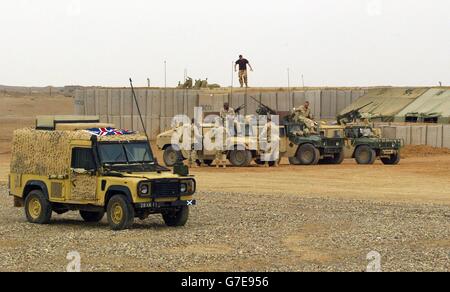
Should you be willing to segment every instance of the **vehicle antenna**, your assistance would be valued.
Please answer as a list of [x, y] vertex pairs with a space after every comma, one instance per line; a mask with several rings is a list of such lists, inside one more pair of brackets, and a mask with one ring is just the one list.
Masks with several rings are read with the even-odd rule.
[[132, 92], [132, 95], [134, 99], [138, 112], [140, 119], [145, 135], [148, 142], [150, 148], [150, 139], [149, 139], [145, 124], [143, 120], [139, 105], [134, 88], [132, 79], [131, 78], [129, 79], [130, 83]]

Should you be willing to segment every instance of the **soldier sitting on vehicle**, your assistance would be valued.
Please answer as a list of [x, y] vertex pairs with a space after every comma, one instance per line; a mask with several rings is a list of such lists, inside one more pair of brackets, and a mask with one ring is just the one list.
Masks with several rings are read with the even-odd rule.
[[292, 122], [297, 123], [301, 123], [305, 125], [306, 127], [302, 132], [300, 136], [304, 135], [308, 135], [311, 133], [316, 133], [317, 131], [316, 129], [318, 125], [317, 124], [314, 120], [312, 114], [311, 115], [310, 105], [309, 101], [306, 101], [303, 105], [298, 108], [294, 108], [291, 117]]

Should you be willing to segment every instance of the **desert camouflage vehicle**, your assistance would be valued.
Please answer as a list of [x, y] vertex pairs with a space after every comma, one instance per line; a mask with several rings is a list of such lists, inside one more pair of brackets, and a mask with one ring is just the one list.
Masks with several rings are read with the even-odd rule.
[[[255, 145], [259, 145], [255, 134], [256, 128], [247, 125], [243, 127], [244, 131], [241, 135], [229, 137], [230, 141], [228, 142], [229, 148], [224, 144], [223, 148], [227, 158], [233, 166], [240, 167], [248, 167], [252, 162], [254, 160], [259, 162], [260, 152]], [[163, 150], [163, 158], [164, 162], [167, 167], [172, 167], [179, 161], [189, 160], [192, 155], [191, 151], [187, 149], [181, 149], [175, 145], [172, 144], [172, 138], [177, 131], [180, 131], [180, 127], [190, 127], [188, 126], [181, 126], [162, 133], [157, 136], [156, 144], [159, 150]], [[204, 143], [205, 139], [210, 131], [214, 130], [215, 124], [205, 123], [199, 126], [202, 135], [201, 148], [203, 150], [196, 151], [196, 163], [200, 165], [201, 162], [209, 166], [213, 164], [216, 156], [216, 150], [208, 150]]]
[[378, 157], [384, 165], [395, 165], [399, 163], [401, 158], [400, 152], [404, 142], [400, 139], [389, 139], [381, 138], [381, 130], [373, 127], [367, 124], [345, 124], [347, 125], [326, 126], [322, 126], [330, 131], [343, 131], [345, 136], [345, 145], [344, 150], [345, 154], [345, 158], [354, 158], [358, 164], [374, 164]]
[[[372, 104], [372, 102], [346, 113], [342, 114], [337, 117], [338, 126], [334, 126], [334, 128], [342, 128], [344, 132], [346, 140], [345, 153], [346, 158], [354, 158], [358, 164], [373, 164], [379, 157], [383, 164], [390, 165], [397, 165], [400, 161], [400, 151], [404, 144], [403, 140], [399, 139], [388, 139], [382, 138], [381, 129], [373, 127], [369, 121], [376, 116], [369, 114], [361, 113], [362, 109]], [[328, 129], [333, 128], [333, 126], [329, 126]]]
[[16, 207], [25, 207], [26, 217], [30, 223], [49, 224], [53, 212], [61, 214], [71, 211], [78, 211], [85, 222], [99, 222], [107, 213], [107, 219], [111, 229], [118, 230], [130, 228], [136, 218], [145, 219], [151, 214], [161, 214], [167, 226], [184, 226], [188, 219], [189, 206], [197, 204], [193, 197], [196, 190], [196, 180], [188, 172], [186, 167], [179, 165], [171, 172], [158, 164], [154, 157], [146, 136], [138, 133], [114, 129], [112, 125], [100, 124], [97, 117], [39, 117], [36, 129], [22, 129], [14, 132], [11, 167], [9, 178], [9, 191]]
[[320, 163], [323, 164], [341, 164], [344, 159], [344, 143], [343, 132], [335, 129], [323, 129], [319, 126], [318, 134], [304, 134], [305, 125], [301, 123], [297, 123], [287, 122], [284, 126], [284, 143], [280, 143], [280, 151], [282, 156], [288, 157], [290, 164], [295, 165], [316, 165]]

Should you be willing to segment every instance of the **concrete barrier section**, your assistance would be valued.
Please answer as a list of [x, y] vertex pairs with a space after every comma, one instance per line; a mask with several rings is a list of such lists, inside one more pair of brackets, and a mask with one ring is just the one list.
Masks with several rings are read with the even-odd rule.
[[160, 133], [164, 132], [165, 131], [170, 130], [172, 127], [172, 122], [173, 118], [171, 117], [161, 117], [160, 120]]
[[121, 119], [121, 127], [122, 129], [133, 130], [133, 121], [131, 116], [129, 115], [125, 116], [122, 116]]
[[[142, 132], [144, 132], [144, 128], [140, 119], [138, 115], [134, 115], [136, 116], [133, 116], [133, 129], [131, 130]], [[147, 119], [147, 117], [145, 116], [143, 116], [143, 121], [145, 125], [145, 127], [147, 127], [146, 123]]]
[[159, 90], [148, 90], [147, 93], [147, 116], [154, 118], [159, 118], [161, 114], [161, 91]]
[[108, 115], [109, 102], [108, 97], [108, 90], [106, 89], [98, 89], [96, 90], [95, 91], [95, 101], [96, 115]]
[[121, 93], [119, 90], [115, 90], [111, 89], [109, 91], [108, 89], [109, 103], [109, 113], [107, 113], [111, 116], [120, 116], [121, 112], [120, 110], [121, 108]]
[[187, 98], [187, 105], [186, 103], [187, 109], [187, 114], [190, 118], [194, 118], [194, 110], [195, 108], [198, 104], [198, 99], [199, 99], [197, 91], [188, 91]]
[[411, 126], [411, 144], [414, 145], [426, 145], [427, 143], [427, 126]]
[[96, 109], [95, 94], [95, 90], [93, 89], [88, 89], [86, 90], [85, 103], [85, 111], [86, 115], [95, 115], [97, 114]]
[[113, 124], [114, 124], [115, 127], [120, 129], [121, 128], [125, 128], [123, 127], [122, 126], [121, 117], [119, 116], [110, 116], [109, 119], [110, 121], [109, 122]]
[[162, 107], [161, 116], [170, 117], [170, 116], [174, 116], [174, 90], [172, 89], [163, 89], [161, 92], [161, 103]]
[[443, 125], [443, 147], [448, 148], [450, 148], [450, 125]]
[[337, 91], [335, 90], [325, 90], [321, 92], [321, 112], [320, 114], [322, 119], [333, 119], [336, 117], [337, 101]]
[[439, 148], [443, 147], [443, 125], [429, 125], [427, 129], [427, 133], [426, 144], [430, 146]]
[[131, 90], [127, 89], [122, 89], [121, 92], [121, 116], [131, 116], [133, 112], [133, 99]]
[[407, 145], [411, 144], [411, 126], [396, 126], [396, 138], [401, 139], [404, 141], [405, 145]]
[[292, 92], [288, 91], [284, 92], [278, 92], [277, 95], [277, 110], [280, 111], [291, 111], [293, 108], [292, 104], [293, 100], [292, 95], [293, 97]]
[[74, 114], [77, 115], [85, 115], [85, 91], [81, 90], [77, 90], [75, 93], [74, 104]]
[[[145, 116], [147, 115], [147, 90], [143, 89], [136, 89], [135, 91], [138, 104], [142, 115]], [[136, 104], [136, 103], [133, 99], [133, 115], [139, 116], [138, 115], [138, 110]]]

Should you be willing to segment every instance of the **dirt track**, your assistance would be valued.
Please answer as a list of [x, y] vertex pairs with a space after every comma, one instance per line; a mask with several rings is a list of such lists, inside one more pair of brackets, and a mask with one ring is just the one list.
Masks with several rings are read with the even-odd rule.
[[[166, 228], [158, 216], [142, 222], [136, 221], [135, 230], [116, 233], [109, 230], [105, 222], [98, 225], [84, 225], [75, 213], [54, 217], [53, 224], [46, 226], [37, 226], [26, 223], [21, 209], [12, 208], [5, 184], [8, 172], [10, 136], [6, 135], [0, 143], [0, 271], [21, 270], [39, 270], [62, 271], [67, 263], [66, 254], [74, 249], [82, 254], [82, 269], [89, 270], [223, 271], [227, 270], [248, 271], [274, 270], [279, 271], [343, 270], [362, 271], [367, 265], [366, 254], [374, 249], [382, 254], [383, 270], [449, 270], [450, 234], [450, 156], [444, 151], [425, 151], [412, 148], [407, 151], [405, 158], [399, 166], [385, 166], [380, 163], [372, 166], [358, 166], [352, 160], [337, 166], [293, 167], [285, 163], [278, 168], [255, 167], [240, 169], [193, 168], [191, 172], [197, 176], [199, 193], [197, 198], [201, 204], [192, 210], [191, 219], [185, 228], [177, 229]], [[31, 126], [33, 121], [32, 115], [44, 112], [45, 104], [55, 104], [53, 99], [32, 100], [26, 98], [21, 100], [3, 99], [6, 110], [9, 114], [1, 119], [0, 129], [6, 133], [22, 125]], [[71, 114], [71, 108], [48, 107], [53, 114]], [[61, 101], [69, 105], [72, 100], [60, 97]], [[19, 118], [13, 113], [22, 110]], [[21, 103], [33, 105], [32, 110]]]

